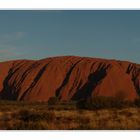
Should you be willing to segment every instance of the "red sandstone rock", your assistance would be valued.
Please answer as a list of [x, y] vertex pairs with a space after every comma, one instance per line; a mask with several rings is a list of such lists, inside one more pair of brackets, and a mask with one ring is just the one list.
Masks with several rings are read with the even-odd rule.
[[92, 96], [116, 96], [118, 93], [125, 97], [126, 99], [131, 100], [135, 99], [138, 95], [140, 91], [140, 66], [137, 64], [121, 61], [100, 59], [94, 58], [89, 58], [69, 56], [62, 57], [56, 57], [34, 61], [22, 60], [3, 62], [0, 63], [0, 95], [1, 99], [15, 100], [32, 101], [48, 101], [49, 97], [56, 96], [60, 98], [60, 100], [72, 100], [70, 99], [76, 100], [87, 97]]

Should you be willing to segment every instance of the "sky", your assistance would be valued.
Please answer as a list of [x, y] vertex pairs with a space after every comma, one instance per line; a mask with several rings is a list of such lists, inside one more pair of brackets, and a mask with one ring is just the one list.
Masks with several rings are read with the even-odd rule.
[[130, 61], [140, 63], [140, 11], [94, 11], [96, 10], [88, 11], [67, 11], [63, 10], [53, 11], [49, 11], [0, 11], [0, 61], [3, 61], [17, 59], [40, 59], [55, 56], [62, 56], [69, 55], [90, 57], [94, 57], [110, 59], [114, 59]]

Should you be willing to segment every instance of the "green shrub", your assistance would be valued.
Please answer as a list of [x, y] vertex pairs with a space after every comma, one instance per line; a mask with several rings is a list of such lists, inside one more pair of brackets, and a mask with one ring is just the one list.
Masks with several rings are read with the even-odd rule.
[[48, 105], [54, 105], [58, 104], [59, 101], [57, 97], [50, 97], [48, 101]]
[[25, 109], [23, 109], [18, 112], [13, 114], [12, 117], [16, 119], [16, 120], [20, 120], [26, 122], [30, 122], [31, 121], [35, 122], [42, 121], [43, 120], [48, 122], [53, 121], [55, 121], [55, 113], [52, 111], [47, 111], [49, 110], [45, 111], [33, 111]]
[[18, 122], [17, 122], [12, 125], [7, 126], [7, 130], [47, 130], [48, 128], [48, 126], [45, 122], [45, 124], [40, 121], [35, 122], [33, 121], [26, 122], [22, 121]]
[[81, 100], [77, 102], [77, 108], [82, 109], [89, 109], [93, 110], [100, 109], [115, 108], [120, 108], [124, 107], [128, 105], [128, 102], [116, 97], [112, 97], [98, 96], [94, 96], [94, 97]]
[[140, 97], [139, 97], [135, 99], [134, 102], [134, 103], [136, 107], [140, 107]]
[[24, 109], [23, 109], [19, 111], [17, 115], [17, 119], [21, 120], [25, 122], [33, 121], [37, 121], [41, 119], [40, 116], [41, 118], [40, 114], [34, 112]]

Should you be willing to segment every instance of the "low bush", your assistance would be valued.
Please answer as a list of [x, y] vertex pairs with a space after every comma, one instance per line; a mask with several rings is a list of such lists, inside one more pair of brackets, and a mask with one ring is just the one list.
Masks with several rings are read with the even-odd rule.
[[77, 108], [82, 109], [89, 109], [93, 110], [100, 109], [115, 108], [120, 108], [125, 107], [129, 105], [128, 101], [122, 100], [115, 97], [111, 97], [99, 96], [95, 96], [95, 97], [84, 99], [78, 101], [77, 104]]
[[45, 124], [40, 121], [35, 122], [33, 121], [26, 122], [22, 121], [18, 122], [16, 122], [12, 125], [7, 126], [7, 130], [47, 130], [48, 128], [48, 126], [45, 122]]
[[135, 99], [134, 103], [136, 107], [140, 107], [140, 97], [139, 97]]
[[50, 97], [48, 101], [48, 105], [54, 105], [58, 104], [59, 101], [57, 97]]
[[26, 122], [31, 122], [29, 121], [37, 122], [41, 120], [44, 120], [48, 122], [55, 121], [55, 113], [52, 111], [33, 111], [25, 109], [23, 109], [18, 112], [14, 114], [13, 115], [12, 117], [18, 120], [20, 120]]

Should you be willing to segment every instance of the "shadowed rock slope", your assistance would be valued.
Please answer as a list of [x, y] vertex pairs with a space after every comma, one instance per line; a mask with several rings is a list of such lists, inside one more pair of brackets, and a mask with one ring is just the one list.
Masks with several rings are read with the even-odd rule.
[[40, 60], [36, 61], [22, 60], [3, 62], [0, 63], [0, 98], [8, 100], [37, 101], [46, 101], [53, 96], [57, 96], [61, 100], [77, 100], [91, 96], [115, 96], [119, 94], [129, 100], [135, 99], [140, 93], [140, 66], [137, 64], [122, 61], [110, 60], [92, 58], [69, 56], [64, 56], [62, 57], [54, 57]]

